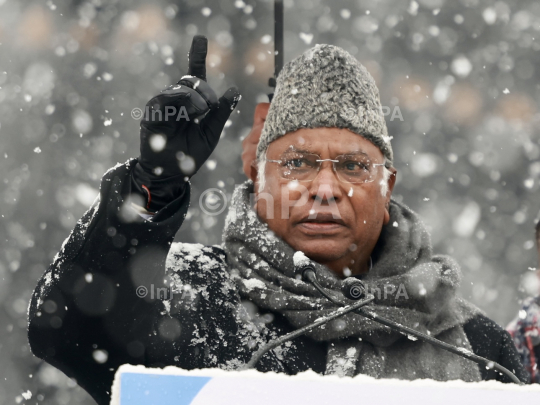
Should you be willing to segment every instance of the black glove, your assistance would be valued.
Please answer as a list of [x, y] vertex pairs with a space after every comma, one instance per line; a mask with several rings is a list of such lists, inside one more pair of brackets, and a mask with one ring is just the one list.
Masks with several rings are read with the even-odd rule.
[[194, 37], [189, 54], [189, 64], [188, 75], [183, 77], [177, 84], [168, 87], [148, 102], [141, 121], [140, 140], [140, 155], [137, 166], [132, 172], [132, 192], [142, 194], [147, 202], [146, 208], [155, 212], [182, 194], [186, 181], [198, 171], [216, 147], [225, 124], [241, 97], [236, 86], [227, 90], [222, 97], [218, 100], [214, 92], [206, 82], [206, 69], [205, 64], [208, 42], [206, 37], [199, 35]]

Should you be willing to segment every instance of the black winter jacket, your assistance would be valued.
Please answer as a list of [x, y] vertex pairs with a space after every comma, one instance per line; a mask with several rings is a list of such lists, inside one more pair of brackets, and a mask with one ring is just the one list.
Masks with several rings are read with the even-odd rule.
[[[151, 367], [176, 366], [188, 369], [212, 367], [231, 367], [247, 360], [264, 339], [289, 332], [293, 328], [277, 313], [262, 333], [248, 320], [239, 315], [240, 298], [233, 288], [224, 288], [230, 281], [226, 268], [225, 253], [217, 247], [199, 247], [206, 263], [213, 263], [211, 271], [200, 272], [201, 257], [195, 258], [188, 252], [180, 260], [192, 269], [190, 280], [182, 280], [198, 292], [186, 307], [174, 307], [155, 296], [140, 298], [142, 291], [163, 287], [166, 258], [175, 235], [182, 223], [188, 208], [190, 195], [188, 187], [183, 195], [159, 211], [151, 222], [132, 215], [125, 201], [130, 192], [130, 172], [137, 161], [133, 160], [124, 165], [118, 165], [105, 174], [102, 181], [99, 201], [81, 218], [64, 244], [59, 254], [37, 285], [30, 304], [28, 338], [33, 353], [73, 378], [100, 404], [108, 404], [114, 373], [121, 364], [140, 364]], [[477, 316], [463, 326], [474, 353], [499, 363], [513, 372], [524, 382], [528, 379], [509, 334], [493, 321], [483, 316]], [[260, 371], [274, 370], [292, 374], [309, 369], [323, 374], [326, 364], [326, 344], [301, 336], [283, 358], [270, 353], [257, 365]], [[507, 382], [506, 378], [481, 367], [482, 378]]]

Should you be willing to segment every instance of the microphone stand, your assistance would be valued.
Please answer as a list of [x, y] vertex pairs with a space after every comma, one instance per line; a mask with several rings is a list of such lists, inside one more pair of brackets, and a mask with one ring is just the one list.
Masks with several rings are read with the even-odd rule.
[[[477, 355], [470, 351], [464, 348], [459, 348], [408, 327], [384, 318], [366, 309], [359, 308], [354, 312], [366, 318], [386, 326], [410, 338], [411, 336], [455, 354], [475, 362], [480, 365], [484, 366], [488, 369], [494, 369], [507, 376], [516, 384], [523, 385], [523, 383], [509, 370], [498, 363]], [[302, 278], [311, 284], [325, 297], [330, 301], [343, 308], [343, 304], [336, 300], [324, 290], [322, 286], [318, 283], [315, 272], [312, 268], [306, 268], [302, 274]]]
[[356, 311], [373, 301], [375, 297], [372, 295], [368, 295], [365, 299], [349, 306], [340, 306], [340, 308], [329, 314], [320, 318], [312, 323], [271, 341], [257, 351], [252, 357], [249, 362], [245, 365], [244, 369], [253, 369], [257, 363], [264, 354], [278, 346], [307, 332], [334, 319], [338, 318], [350, 312]]

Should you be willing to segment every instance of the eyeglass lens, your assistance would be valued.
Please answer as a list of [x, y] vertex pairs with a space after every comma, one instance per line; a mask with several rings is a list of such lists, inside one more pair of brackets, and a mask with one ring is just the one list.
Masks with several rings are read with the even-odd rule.
[[[315, 154], [311, 154], [294, 152], [290, 152], [282, 155], [280, 159], [280, 173], [282, 177], [290, 180], [307, 181], [313, 180], [317, 175], [323, 162], [319, 156]], [[332, 161], [334, 171], [339, 179], [346, 182], [355, 183], [361, 183], [373, 181], [374, 167], [369, 157], [363, 154], [349, 154], [335, 157]]]

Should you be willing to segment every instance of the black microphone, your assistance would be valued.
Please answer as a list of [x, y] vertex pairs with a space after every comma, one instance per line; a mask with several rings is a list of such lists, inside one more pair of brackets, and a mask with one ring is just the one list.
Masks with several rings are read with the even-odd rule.
[[342, 283], [341, 291], [344, 296], [349, 299], [353, 300], [357, 300], [361, 299], [366, 296], [366, 287], [364, 283], [360, 280], [353, 277], [347, 277]]
[[[386, 326], [408, 337], [413, 337], [475, 362], [489, 369], [494, 369], [507, 376], [515, 383], [520, 385], [524, 384], [509, 370], [498, 363], [475, 354], [467, 349], [459, 348], [403, 325], [381, 317], [369, 310], [361, 308], [354, 311], [355, 313]], [[327, 293], [318, 283], [315, 268], [312, 264], [307, 264], [301, 263], [296, 273], [301, 275], [303, 280], [310, 283], [326, 298], [331, 302], [341, 307], [345, 306]], [[361, 296], [366, 290], [364, 283], [353, 277], [346, 278], [342, 285], [342, 292], [345, 297], [351, 299], [355, 296]], [[372, 298], [369, 302], [374, 300], [374, 295], [367, 295]]]
[[[311, 262], [305, 261], [300, 261], [296, 260], [294, 271], [295, 276], [303, 281], [307, 281], [313, 284], [314, 283], [318, 284], [315, 271], [316, 271], [314, 266]], [[305, 260], [304, 258], [300, 260]], [[310, 259], [305, 258], [308, 260]]]

